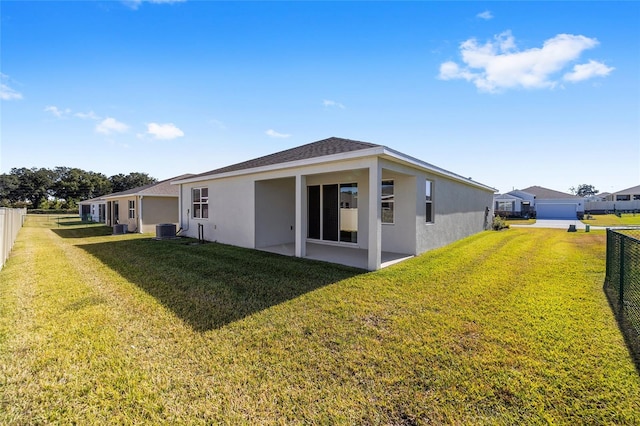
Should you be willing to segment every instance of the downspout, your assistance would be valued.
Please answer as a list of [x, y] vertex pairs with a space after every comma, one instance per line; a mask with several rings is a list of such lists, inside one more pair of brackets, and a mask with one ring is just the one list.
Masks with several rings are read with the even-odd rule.
[[142, 205], [143, 201], [143, 197], [141, 194], [139, 197], [139, 206], [138, 223], [138, 232], [141, 233], [142, 233], [142, 212], [143, 210]]
[[179, 207], [179, 228], [177, 232], [176, 231], [176, 235], [180, 234], [183, 231], [188, 231], [189, 229], [189, 219], [190, 211], [188, 208], [186, 213], [187, 221], [186, 229], [183, 225], [183, 217], [184, 219], [183, 211], [183, 207], [182, 203], [183, 199], [183, 184], [179, 184], [179, 191], [178, 195], [179, 201], [178, 199]]

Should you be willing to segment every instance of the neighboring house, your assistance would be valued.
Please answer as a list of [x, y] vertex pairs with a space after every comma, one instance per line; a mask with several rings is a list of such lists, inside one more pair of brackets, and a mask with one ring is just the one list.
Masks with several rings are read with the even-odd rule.
[[[494, 209], [497, 215], [508, 216], [526, 217], [535, 215], [538, 219], [575, 219], [584, 215], [585, 207], [585, 198], [537, 186], [532, 186], [521, 190], [511, 191], [505, 194], [497, 195], [494, 198]], [[513, 208], [515, 213], [511, 214], [503, 209], [508, 208], [508, 201], [513, 198]], [[519, 201], [522, 205], [519, 215], [517, 211]]]
[[636, 186], [612, 193], [599, 194], [602, 198], [604, 195], [604, 200], [597, 201], [595, 200], [589, 200], [584, 207], [587, 212], [595, 214], [606, 213], [629, 212], [636, 212], [640, 211], [640, 186]]
[[79, 202], [79, 214], [82, 220], [86, 221], [90, 221], [100, 223], [105, 223], [106, 219], [106, 202], [103, 196]]
[[519, 191], [513, 191], [513, 193], [499, 194], [494, 196], [494, 213], [499, 216], [508, 218], [511, 217], [522, 217], [527, 218], [534, 215], [534, 211], [533, 206], [535, 197], [531, 194], [526, 194]]
[[380, 145], [334, 137], [197, 175], [172, 181], [179, 188], [180, 206], [179, 226], [183, 235], [249, 248], [266, 250], [288, 255], [318, 259], [376, 270], [392, 261], [413, 256], [489, 228], [492, 215], [492, 199], [495, 189]]
[[606, 201], [640, 201], [640, 185], [625, 189], [608, 195]]
[[155, 183], [116, 193], [102, 196], [106, 203], [106, 225], [111, 226], [127, 224], [127, 232], [134, 232], [145, 233], [154, 232], [157, 224], [178, 224], [178, 197], [179, 187], [171, 184], [174, 180], [187, 178], [192, 175], [187, 174]]

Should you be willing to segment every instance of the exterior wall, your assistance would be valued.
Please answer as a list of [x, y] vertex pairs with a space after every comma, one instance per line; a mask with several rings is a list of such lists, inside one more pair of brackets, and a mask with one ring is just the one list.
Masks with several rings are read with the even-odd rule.
[[[139, 208], [136, 196], [127, 196], [114, 199], [110, 201], [118, 201], [119, 217], [117, 224], [127, 224], [127, 232], [141, 232], [138, 228], [138, 219]], [[134, 218], [129, 218], [129, 212], [128, 203], [131, 199], [135, 204], [135, 211]]]
[[[249, 248], [256, 248], [295, 242], [296, 192], [296, 177], [304, 176], [304, 194], [308, 186], [347, 183], [358, 183], [358, 207], [357, 216], [358, 228], [357, 243], [338, 243], [369, 250], [370, 235], [376, 228], [369, 220], [372, 213], [376, 222], [380, 215], [380, 202], [376, 199], [377, 211], [369, 202], [369, 167], [381, 168], [380, 180], [394, 179], [395, 211], [394, 224], [380, 225], [381, 250], [398, 253], [418, 254], [485, 230], [489, 226], [493, 211], [493, 192], [447, 178], [430, 174], [413, 165], [376, 157], [363, 157], [349, 160], [269, 171], [247, 175], [225, 177], [180, 185], [181, 235], [198, 238], [198, 224], [202, 225], [204, 239]], [[208, 188], [209, 195], [208, 218], [198, 219], [192, 217], [192, 188]], [[425, 223], [425, 179], [433, 181], [433, 207], [434, 223]], [[307, 223], [307, 206], [305, 202], [302, 222]], [[301, 238], [306, 241], [306, 232]]]
[[[105, 219], [107, 225], [112, 226], [119, 224], [127, 224], [127, 232], [154, 233], [156, 224], [171, 223], [178, 225], [179, 207], [177, 197], [149, 196], [142, 196], [130, 195], [107, 200], [107, 209], [111, 209], [111, 213], [106, 214], [107, 218], [111, 217], [111, 220]], [[129, 218], [129, 201], [134, 201], [134, 213], [132, 218]], [[114, 205], [117, 200], [118, 204], [119, 216], [116, 224], [114, 214]]]
[[[417, 185], [417, 181], [422, 179], [404, 173], [416, 173], [418, 171], [405, 168], [401, 168], [404, 174], [390, 168], [398, 169], [398, 167], [388, 162], [384, 162], [382, 174], [384, 180], [388, 180], [392, 179], [394, 182], [394, 196], [395, 200], [394, 213], [394, 224], [382, 224], [382, 251], [397, 253], [401, 253], [413, 255], [417, 254], [416, 227], [416, 216], [419, 212], [419, 207], [416, 199], [424, 200], [425, 196], [419, 197], [419, 188]], [[424, 185], [422, 185], [422, 190], [424, 193]], [[422, 209], [424, 219], [424, 206]]]
[[[276, 237], [264, 234], [263, 219], [256, 217], [256, 206], [264, 206], [264, 200], [256, 195], [257, 182], [288, 178], [295, 185], [293, 177], [299, 174], [306, 176], [306, 186], [321, 184], [340, 183], [358, 183], [359, 198], [359, 206], [368, 206], [368, 174], [365, 168], [369, 166], [371, 160], [357, 159], [304, 167], [292, 168], [240, 176], [214, 179], [199, 182], [180, 184], [181, 199], [180, 203], [181, 215], [179, 226], [183, 229], [180, 235], [194, 238], [198, 238], [198, 224], [203, 225], [204, 239], [249, 248], [257, 248], [256, 244], [266, 244], [269, 239]], [[209, 191], [209, 217], [205, 219], [192, 218], [191, 193], [192, 188], [208, 187]], [[358, 212], [359, 231], [357, 247], [367, 248], [368, 240], [367, 226], [368, 220], [367, 208], [359, 207]], [[288, 226], [290, 231], [289, 218], [282, 220], [280, 227]], [[294, 204], [295, 207], [295, 187], [292, 187]], [[306, 222], [306, 205], [303, 214]], [[279, 188], [284, 191], [285, 183]], [[290, 213], [295, 218], [295, 210]]]
[[79, 204], [79, 216], [83, 219], [87, 218], [93, 222], [100, 222], [105, 223], [105, 217], [100, 218], [100, 206], [105, 206], [105, 202], [97, 203], [88, 203], [84, 202]]
[[295, 242], [295, 178], [282, 178], [255, 182], [255, 204], [256, 208], [255, 221], [255, 247], [258, 248], [291, 243]]
[[[432, 196], [435, 215], [433, 223], [426, 223], [425, 218], [426, 207], [424, 201], [420, 207], [420, 211], [416, 219], [417, 241], [417, 254], [440, 247], [487, 229], [493, 216], [493, 193], [448, 179], [436, 176], [431, 176], [424, 174], [424, 178], [433, 181]], [[418, 181], [419, 193], [424, 193], [426, 185], [423, 178]]]
[[[179, 206], [177, 197], [165, 197], [143, 196], [140, 201], [136, 199], [136, 219], [142, 209], [142, 225], [140, 232], [147, 233], [156, 233], [156, 225], [168, 223], [178, 225], [178, 210]], [[141, 202], [142, 208], [137, 203]]]
[[498, 203], [503, 202], [511, 203], [512, 207], [511, 213], [518, 214], [522, 213], [522, 200], [514, 197], [502, 197], [498, 196], [493, 198], [494, 202], [493, 207], [496, 212], [498, 209]]
[[[181, 202], [180, 206], [182, 214], [179, 225], [182, 229], [181, 235], [198, 239], [198, 224], [202, 225], [203, 238], [208, 241], [215, 241], [247, 248], [255, 248], [255, 199], [254, 195], [255, 189], [254, 179], [244, 177], [211, 180], [181, 185]], [[191, 189], [207, 187], [209, 196], [208, 218], [193, 218], [193, 211]]]

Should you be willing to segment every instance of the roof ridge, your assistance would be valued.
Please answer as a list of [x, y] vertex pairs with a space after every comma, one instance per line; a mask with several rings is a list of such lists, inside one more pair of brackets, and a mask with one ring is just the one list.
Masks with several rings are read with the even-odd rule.
[[198, 177], [254, 168], [271, 165], [280, 164], [301, 160], [320, 157], [327, 155], [337, 154], [377, 147], [383, 147], [383, 145], [337, 137], [330, 137], [324, 139], [280, 151], [238, 163], [194, 175], [191, 177]]

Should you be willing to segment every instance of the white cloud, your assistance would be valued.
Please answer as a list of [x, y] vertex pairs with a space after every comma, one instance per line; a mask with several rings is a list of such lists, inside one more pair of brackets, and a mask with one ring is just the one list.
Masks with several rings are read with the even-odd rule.
[[163, 124], [153, 123], [149, 123], [147, 126], [147, 134], [151, 135], [156, 139], [165, 140], [169, 140], [184, 136], [184, 132], [177, 127], [172, 123]]
[[577, 82], [589, 79], [595, 77], [603, 77], [609, 75], [615, 68], [606, 66], [605, 64], [592, 60], [591, 59], [588, 63], [575, 65], [572, 72], [566, 73], [563, 77], [564, 81]]
[[74, 114], [74, 116], [78, 118], [83, 119], [99, 120], [101, 118], [95, 114], [94, 111], [90, 111], [87, 113], [83, 113], [79, 112]]
[[285, 134], [274, 131], [276, 130], [270, 129], [264, 133], [270, 137], [275, 138], [288, 138], [292, 135], [288, 134]]
[[44, 109], [45, 112], [49, 112], [50, 113], [54, 116], [58, 118], [62, 118], [70, 114], [71, 112], [72, 111], [68, 108], [64, 109], [59, 109], [58, 107], [50, 105], [51, 106], [46, 106]]
[[13, 100], [19, 100], [23, 98], [23, 95], [9, 86], [9, 85], [4, 82], [9, 80], [9, 76], [5, 74], [0, 73], [0, 78], [2, 81], [0, 84], [0, 99], [8, 101]]
[[488, 20], [493, 19], [493, 16], [491, 12], [487, 10], [483, 12], [476, 15], [476, 17], [481, 19]]
[[138, 9], [142, 3], [162, 4], [166, 4], [181, 3], [187, 1], [185, 0], [123, 0], [122, 2], [127, 6], [134, 10]]
[[227, 127], [226, 127], [225, 123], [219, 120], [215, 119], [212, 119], [208, 121], [211, 124], [222, 130], [226, 130]]
[[[598, 45], [598, 40], [580, 35], [560, 34], [545, 41], [542, 47], [519, 51], [510, 30], [483, 44], [479, 44], [476, 39], [470, 39], [460, 44], [460, 49], [463, 65], [450, 61], [441, 64], [439, 78], [444, 80], [463, 79], [472, 83], [482, 92], [499, 92], [507, 89], [520, 88], [532, 89], [553, 88], [558, 85], [557, 74], [567, 67], [585, 51]], [[583, 68], [574, 67], [574, 72], [564, 76], [570, 81], [578, 81], [598, 75], [606, 75], [612, 70], [601, 64], [604, 68], [590, 64]]]
[[102, 134], [109, 135], [115, 133], [122, 133], [126, 132], [129, 128], [129, 126], [110, 117], [107, 117], [98, 124], [96, 126], [95, 131]]
[[0, 83], [0, 99], [3, 100], [18, 100], [23, 98], [23, 95], [10, 87], [4, 84]]
[[323, 106], [327, 108], [333, 107], [334, 108], [345, 109], [346, 107], [341, 103], [331, 100], [323, 100]]

